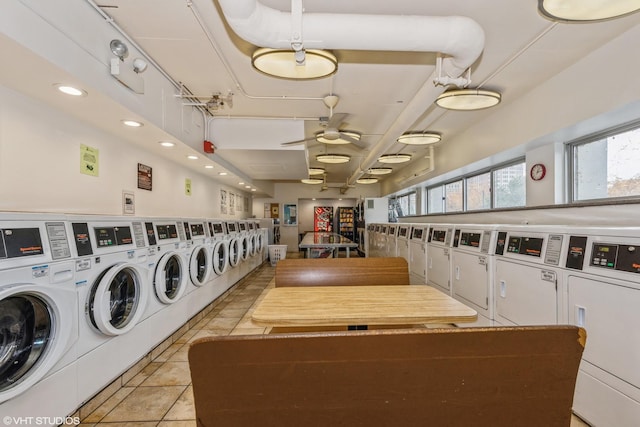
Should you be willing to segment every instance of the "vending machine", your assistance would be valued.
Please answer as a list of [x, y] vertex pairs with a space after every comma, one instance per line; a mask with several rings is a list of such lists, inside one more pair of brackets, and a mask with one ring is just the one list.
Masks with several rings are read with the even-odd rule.
[[336, 224], [336, 228], [339, 234], [353, 241], [355, 237], [354, 207], [338, 207], [337, 209]]
[[333, 206], [315, 206], [314, 209], [314, 232], [333, 232]]

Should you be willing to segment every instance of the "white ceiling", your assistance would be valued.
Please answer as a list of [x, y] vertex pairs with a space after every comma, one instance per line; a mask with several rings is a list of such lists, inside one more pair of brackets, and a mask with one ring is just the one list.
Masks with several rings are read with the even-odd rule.
[[[436, 54], [432, 52], [397, 52], [333, 50], [339, 62], [338, 72], [330, 78], [301, 82], [277, 79], [260, 74], [252, 68], [250, 55], [257, 48], [237, 37], [227, 25], [216, 0], [97, 0], [98, 6], [151, 58], [175, 81], [183, 84], [190, 92], [204, 101], [213, 94], [232, 95], [232, 106], [226, 105], [213, 112], [213, 118], [209, 122], [209, 137], [217, 147], [216, 155], [254, 181], [294, 181], [306, 177], [307, 164], [326, 167], [328, 183], [343, 183], [353, 176], [375, 146], [386, 142], [383, 137], [414, 97], [434, 70]], [[501, 91], [504, 101], [495, 108], [474, 112], [450, 112], [430, 104], [422, 106], [423, 113], [407, 131], [429, 130], [443, 133], [442, 145], [474, 124], [509, 107], [510, 101], [523, 96], [538, 85], [638, 23], [640, 14], [597, 24], [556, 24], [545, 19], [538, 13], [536, 0], [393, 0], [303, 0], [305, 13], [448, 16], [460, 15], [472, 18], [484, 29], [486, 39], [484, 51], [471, 69], [472, 86]], [[341, 98], [333, 113], [349, 113], [340, 129], [359, 131], [367, 148], [361, 150], [350, 145], [328, 146], [314, 142], [306, 145], [282, 147], [280, 143], [311, 137], [322, 129], [319, 118], [330, 115], [321, 98], [329, 94], [336, 94]], [[314, 160], [317, 153], [348, 153], [353, 159], [345, 165], [321, 165]], [[427, 148], [394, 144], [384, 151], [411, 153], [415, 162], [428, 163]], [[288, 12], [292, 3], [288, 0], [260, 0], [265, 6]], [[394, 174], [401, 173], [403, 165], [394, 165]], [[358, 31], [357, 19], [353, 21], [353, 33]]]

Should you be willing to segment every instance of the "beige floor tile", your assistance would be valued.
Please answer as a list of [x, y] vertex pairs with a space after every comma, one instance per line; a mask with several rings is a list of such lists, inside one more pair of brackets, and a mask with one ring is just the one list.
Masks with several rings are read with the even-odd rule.
[[183, 343], [174, 343], [162, 353], [155, 359], [154, 358], [154, 362], [164, 362], [166, 361], [176, 352], [183, 346]]
[[195, 413], [193, 391], [192, 387], [190, 386], [181, 395], [173, 406], [165, 416], [163, 420], [195, 420]]
[[241, 316], [232, 318], [230, 317], [221, 318], [216, 318], [209, 322], [203, 330], [222, 329], [233, 329], [237, 325], [240, 320]]
[[128, 382], [124, 386], [130, 387], [134, 387], [138, 386], [143, 382], [158, 369], [162, 366], [162, 362], [151, 362], [139, 373], [135, 376]]
[[185, 420], [181, 420], [183, 421], [163, 421], [159, 423], [157, 427], [197, 427], [197, 424], [195, 420], [191, 420], [187, 421]]
[[95, 427], [152, 427], [157, 425], [157, 421], [143, 422], [137, 422], [125, 421], [127, 422], [107, 423], [101, 423], [95, 424]]
[[83, 422], [90, 423], [96, 423], [101, 421], [104, 417], [127, 397], [131, 393], [135, 390], [135, 387], [123, 387], [115, 393], [106, 401], [92, 413], [83, 420]]
[[183, 334], [180, 338], [175, 341], [175, 344], [184, 344], [188, 342], [197, 332], [196, 330], [188, 330], [187, 332]]
[[230, 335], [260, 335], [265, 334], [266, 328], [262, 327], [261, 328], [257, 328], [253, 327], [255, 328], [234, 329], [231, 333]]
[[183, 344], [179, 351], [178, 351], [171, 356], [168, 361], [171, 362], [188, 362], [188, 356], [189, 344]]
[[189, 366], [188, 362], [166, 362], [145, 380], [145, 381], [141, 383], [141, 387], [171, 386], [186, 385], [184, 386], [191, 384], [191, 380]]
[[107, 415], [103, 418], [102, 422], [120, 422], [125, 423], [130, 426], [130, 422], [149, 421], [160, 421], [174, 404], [187, 387], [185, 386], [167, 386], [165, 387], [138, 387], [131, 393]]

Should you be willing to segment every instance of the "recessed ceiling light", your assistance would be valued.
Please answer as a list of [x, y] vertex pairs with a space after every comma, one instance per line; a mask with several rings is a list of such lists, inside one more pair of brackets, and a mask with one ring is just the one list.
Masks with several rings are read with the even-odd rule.
[[334, 164], [345, 163], [350, 161], [350, 156], [346, 155], [338, 154], [321, 154], [323, 155], [318, 155], [316, 156], [316, 160], [323, 163], [329, 163]]
[[437, 133], [433, 132], [407, 132], [397, 138], [397, 142], [410, 145], [424, 145], [436, 143], [441, 140], [441, 135]]
[[324, 182], [324, 180], [319, 178], [309, 178], [305, 179], [302, 179], [301, 182], [305, 184], [320, 184]]
[[226, 172], [219, 172], [218, 174], [221, 176], [225, 176], [229, 174]]
[[335, 56], [328, 51], [308, 49], [303, 52], [304, 58], [304, 64], [300, 66], [297, 62], [296, 52], [292, 50], [280, 49], [260, 48], [253, 53], [252, 58], [252, 64], [254, 68], [263, 73], [274, 77], [297, 80], [305, 80], [321, 78], [329, 76], [333, 74], [337, 71], [337, 60]]
[[245, 189], [246, 188], [248, 189], [252, 187], [249, 185], [245, 185]]
[[386, 155], [379, 156], [378, 161], [382, 163], [400, 163], [407, 162], [411, 160], [411, 155], [407, 154], [386, 154]]
[[500, 93], [493, 91], [478, 89], [472, 89], [462, 89], [448, 90], [442, 93], [435, 101], [436, 105], [446, 109], [464, 111], [470, 111], [483, 109], [492, 107], [500, 103], [501, 99]]
[[245, 182], [238, 182], [238, 185], [245, 185]]
[[640, 5], [637, 1], [631, 0], [538, 0], [538, 7], [541, 14], [547, 18], [554, 21], [569, 22], [592, 22], [605, 20], [620, 17], [634, 13], [640, 10]]
[[159, 144], [164, 147], [170, 148], [175, 146], [175, 143], [174, 143], [170, 141], [160, 141]]
[[143, 125], [143, 123], [133, 120], [122, 120], [122, 123], [127, 126], [132, 127], [142, 127]]
[[363, 177], [356, 180], [356, 182], [360, 184], [371, 184], [376, 183], [378, 182], [378, 178], [372, 177]]
[[251, 191], [253, 192], [258, 191], [254, 188], [252, 188]]
[[87, 96], [87, 92], [85, 90], [77, 88], [72, 86], [61, 84], [55, 84], [54, 86], [61, 92], [68, 95], [80, 97], [83, 96]]
[[192, 155], [188, 155], [187, 158], [191, 160], [197, 160], [198, 158], [198, 156]]
[[208, 169], [212, 169], [215, 167], [212, 165], [205, 165], [205, 168]]
[[367, 171], [368, 174], [375, 175], [385, 175], [390, 173], [394, 170], [393, 169], [389, 167], [376, 167], [372, 168], [369, 168]]

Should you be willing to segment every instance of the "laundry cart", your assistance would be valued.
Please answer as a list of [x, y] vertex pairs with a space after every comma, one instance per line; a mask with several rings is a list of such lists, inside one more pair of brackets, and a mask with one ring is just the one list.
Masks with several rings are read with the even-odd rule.
[[495, 276], [494, 280], [495, 306], [495, 320], [501, 325], [545, 325], [566, 323], [565, 293], [560, 260], [569, 241], [562, 228], [550, 226], [504, 226], [497, 229], [495, 252]]
[[450, 252], [453, 234], [453, 225], [449, 224], [436, 224], [431, 226], [427, 239], [427, 284], [428, 284], [444, 292], [451, 296], [451, 275]]
[[476, 310], [478, 314], [478, 321], [471, 323], [462, 323], [458, 326], [493, 326], [494, 313], [493, 290], [493, 281], [495, 240], [496, 234], [494, 226], [480, 225], [462, 225], [455, 228], [451, 253], [452, 277], [451, 285], [453, 297]]
[[637, 327], [640, 323], [640, 227], [628, 228], [583, 228], [570, 230], [565, 267], [565, 280], [568, 298], [568, 318], [570, 323], [584, 327], [587, 333], [587, 343], [578, 375], [573, 410], [591, 425], [598, 426], [634, 427], [640, 424], [640, 370], [637, 365], [640, 360], [640, 334]]
[[287, 249], [287, 245], [268, 245], [269, 253], [269, 257], [271, 265], [275, 267], [278, 261], [286, 258]]

